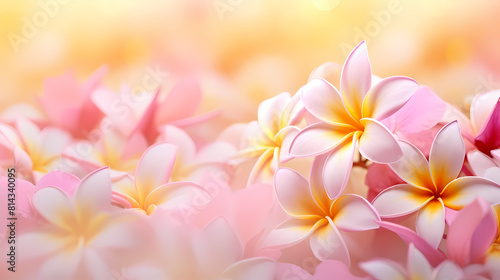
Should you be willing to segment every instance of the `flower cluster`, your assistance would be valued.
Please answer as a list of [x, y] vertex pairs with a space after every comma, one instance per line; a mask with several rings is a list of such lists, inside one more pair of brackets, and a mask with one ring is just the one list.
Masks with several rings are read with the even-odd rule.
[[[325, 63], [313, 71], [308, 81], [296, 94], [282, 93], [260, 103], [255, 122], [231, 124], [213, 138], [202, 131], [217, 131], [222, 112], [201, 110], [203, 92], [199, 81], [191, 77], [179, 78], [170, 91], [132, 92], [126, 85], [116, 92], [104, 86], [105, 66], [82, 84], [70, 73], [46, 80], [38, 108], [18, 103], [3, 113], [0, 123], [1, 206], [12, 199], [16, 214], [1, 211], [5, 221], [9, 214], [17, 218], [15, 272], [4, 267], [1, 279], [173, 279], [177, 280], [246, 279], [500, 279], [500, 90], [479, 93], [471, 103], [470, 116], [442, 100], [429, 88], [408, 77], [396, 76], [382, 78], [372, 74], [366, 45], [363, 41], [350, 54], [342, 67], [333, 63]], [[5, 228], [0, 240], [2, 250], [9, 252], [11, 232]], [[6, 188], [10, 172], [15, 174], [15, 193]]]

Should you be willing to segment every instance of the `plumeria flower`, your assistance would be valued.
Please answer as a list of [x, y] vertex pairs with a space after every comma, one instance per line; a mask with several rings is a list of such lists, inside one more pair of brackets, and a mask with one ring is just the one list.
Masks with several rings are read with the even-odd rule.
[[102, 80], [107, 71], [107, 67], [103, 66], [97, 70], [85, 83], [81, 84], [77, 81], [73, 73], [68, 72], [62, 76], [53, 78], [46, 79], [44, 83], [44, 94], [39, 100], [49, 120], [50, 124], [70, 132], [74, 136], [80, 138], [86, 138], [85, 133], [90, 133], [99, 123], [103, 115], [92, 101], [91, 96], [94, 91], [99, 88]]
[[[94, 172], [81, 180], [72, 198], [61, 190], [65, 183], [60, 188], [52, 187], [43, 188], [37, 191], [33, 200], [34, 209], [45, 219], [44, 224], [24, 234], [19, 237], [19, 254], [25, 262], [29, 260], [36, 261], [40, 266], [34, 270], [26, 270], [27, 274], [31, 271], [35, 273], [30, 279], [110, 279], [110, 261], [124, 260], [124, 252], [134, 252], [140, 239], [135, 230], [140, 225], [135, 222], [138, 218], [124, 213], [113, 213], [111, 208], [111, 181], [108, 167]], [[73, 180], [69, 180], [68, 184], [73, 184]]]
[[343, 66], [340, 85], [340, 92], [332, 85], [323, 79], [315, 79], [311, 81], [300, 90], [301, 98], [306, 110], [321, 121], [307, 127], [300, 132], [293, 141], [290, 148], [290, 155], [296, 157], [318, 156], [324, 154], [328, 154], [324, 169], [324, 178], [325, 186], [330, 197], [334, 197], [334, 190], [346, 184], [353, 164], [353, 159], [356, 148], [366, 158], [374, 162], [383, 163], [389, 163], [394, 162], [401, 158], [402, 152], [395, 137], [380, 121], [392, 115], [402, 108], [411, 97], [419, 85], [412, 79], [405, 77], [390, 77], [382, 80], [372, 85], [372, 75], [365, 42], [361, 42], [351, 53]]
[[409, 143], [401, 141], [400, 145], [403, 151], [403, 157], [398, 161], [389, 165], [397, 175], [407, 183], [393, 186], [380, 193], [373, 201], [373, 205], [382, 217], [397, 217], [418, 211], [416, 226], [417, 232], [436, 249], [440, 243], [445, 229], [445, 208], [458, 210], [474, 200], [476, 196], [481, 196], [492, 204], [500, 203], [500, 186], [493, 181], [480, 177], [465, 177], [457, 178], [461, 170], [465, 156], [465, 147], [457, 121], [448, 124], [440, 130], [434, 139], [428, 162], [425, 157], [416, 147]]
[[288, 153], [291, 141], [297, 134], [300, 130], [295, 126], [301, 121], [303, 113], [303, 107], [297, 94], [293, 98], [289, 93], [285, 92], [262, 102], [259, 106], [258, 113], [258, 122], [253, 122], [248, 125], [248, 130], [242, 140], [246, 142], [240, 153], [240, 157], [258, 157], [249, 177], [248, 184], [254, 182], [257, 178], [261, 177], [265, 180], [271, 178], [274, 173], [280, 164], [292, 159]]
[[115, 204], [125, 208], [133, 208], [149, 215], [153, 213], [157, 207], [164, 207], [175, 205], [175, 203], [186, 200], [194, 200], [197, 196], [209, 197], [208, 193], [197, 184], [189, 182], [169, 182], [172, 171], [175, 163], [177, 151], [177, 147], [171, 144], [165, 143], [158, 143], [147, 149], [142, 156], [137, 166], [134, 179], [128, 176], [113, 184], [113, 201]]
[[324, 189], [321, 179], [321, 168], [325, 157], [321, 157], [313, 163], [310, 180], [310, 185], [304, 177], [293, 170], [285, 168], [279, 168], [275, 175], [275, 185], [278, 199], [282, 207], [292, 218], [282, 224], [270, 234], [264, 244], [270, 246], [281, 246], [286, 245], [290, 246], [299, 243], [309, 236], [311, 249], [316, 257], [321, 260], [339, 260], [350, 266], [350, 258], [348, 249], [340, 232], [345, 231], [364, 231], [378, 228], [376, 221], [380, 220], [379, 216], [375, 210], [365, 199], [360, 196], [352, 194], [341, 195], [340, 187], [332, 200], [329, 198]]
[[15, 129], [6, 125], [0, 125], [0, 153], [3, 153], [7, 156], [1, 161], [6, 160], [5, 164], [10, 163], [13, 165], [7, 166], [1, 166], [4, 168], [17, 167], [26, 179], [32, 182], [36, 182], [41, 176], [50, 171], [61, 168], [61, 158], [63, 151], [72, 141], [71, 135], [60, 129], [52, 127], [46, 127], [41, 129], [34, 123], [28, 120], [22, 119], [18, 119], [15, 125]]

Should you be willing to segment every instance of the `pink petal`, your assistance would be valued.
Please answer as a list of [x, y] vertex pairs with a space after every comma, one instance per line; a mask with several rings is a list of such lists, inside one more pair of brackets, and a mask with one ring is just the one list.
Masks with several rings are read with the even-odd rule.
[[291, 216], [308, 216], [315, 215], [324, 216], [324, 214], [311, 196], [309, 185], [305, 178], [294, 170], [286, 168], [281, 168], [276, 171], [274, 179], [275, 179], [275, 186], [278, 199], [283, 209]]
[[74, 200], [78, 210], [83, 212], [94, 211], [98, 212], [108, 208], [110, 204], [112, 191], [111, 184], [111, 180], [109, 167], [104, 167], [91, 173], [82, 179], [80, 184], [74, 195]]
[[498, 167], [497, 166], [493, 160], [493, 159], [489, 157], [483, 153], [477, 150], [473, 150], [467, 154], [467, 158], [469, 162], [471, 168], [474, 174], [475, 175], [483, 177], [487, 169], [494, 167]]
[[23, 256], [23, 259], [29, 259], [39, 257], [45, 257], [49, 255], [53, 254], [62, 248], [65, 244], [65, 242], [61, 242], [61, 239], [54, 238], [54, 234], [51, 232], [45, 232], [41, 231], [39, 232], [30, 232], [22, 234], [18, 237], [17, 244], [18, 242], [18, 253]]
[[359, 140], [359, 152], [366, 158], [374, 162], [381, 163], [391, 163], [397, 161], [402, 157], [403, 153], [397, 141], [391, 132], [379, 122], [373, 119], [363, 119], [365, 128]]
[[145, 206], [153, 205], [159, 206], [166, 205], [171, 206], [175, 205], [178, 206], [181, 202], [187, 205], [194, 205], [199, 197], [210, 197], [210, 194], [204, 189], [198, 185], [190, 182], [174, 182], [159, 187], [152, 191], [144, 203]]
[[418, 87], [418, 83], [412, 79], [405, 77], [390, 77], [384, 79], [371, 88], [365, 96], [362, 107], [362, 118], [371, 118], [379, 120], [382, 120], [392, 115], [401, 109], [412, 96]]
[[432, 180], [429, 169], [429, 164], [427, 160], [420, 150], [419, 151], [416, 147], [409, 143], [404, 141], [399, 141], [399, 144], [403, 152], [403, 155], [401, 159], [394, 163], [391, 163], [390, 166], [395, 173], [399, 175], [399, 177], [406, 181], [406, 182], [415, 186], [434, 189]]
[[391, 169], [390, 165], [373, 163], [374, 164], [369, 165], [365, 179], [365, 183], [369, 188], [369, 192], [367, 198], [371, 202], [379, 193], [388, 188], [395, 185], [406, 183]]
[[[35, 191], [35, 186], [30, 182], [20, 179], [16, 179], [15, 183], [16, 189], [16, 195], [15, 199], [17, 204], [16, 207], [16, 215], [20, 214], [25, 217], [31, 217], [34, 215], [33, 198]], [[6, 186], [0, 191], [0, 198], [4, 201], [8, 201], [9, 195], [10, 193], [7, 188], [8, 184], [8, 178], [3, 176], [0, 180], [2, 186]], [[4, 215], [8, 214], [7, 210]]]
[[[419, 86], [407, 103], [397, 112], [388, 118], [382, 121], [392, 132], [396, 131], [406, 135], [421, 132], [430, 129], [440, 122], [446, 111], [446, 103], [434, 93], [431, 89], [426, 86]], [[427, 113], [422, 114], [423, 110]]]
[[286, 221], [273, 230], [269, 234], [263, 242], [262, 246], [263, 248], [270, 247], [280, 247], [285, 246], [289, 247], [299, 243], [311, 235], [314, 231], [320, 227], [328, 225], [327, 220], [323, 219], [318, 220], [316, 219], [297, 219], [293, 218]]
[[269, 138], [273, 138], [277, 134], [281, 127], [281, 121], [282, 115], [287, 105], [291, 98], [291, 94], [284, 92], [272, 98], [268, 99], [264, 101], [259, 105], [258, 112], [258, 121], [262, 130], [267, 134]]
[[142, 156], [137, 166], [136, 173], [136, 184], [141, 200], [145, 200], [148, 195], [156, 188], [169, 182], [169, 179], [175, 163], [177, 151], [177, 147], [171, 144], [165, 143], [158, 143], [153, 145], [146, 150]]
[[220, 279], [243, 280], [253, 280], [255, 279], [270, 280], [274, 279], [274, 273], [276, 269], [276, 263], [274, 260], [267, 258], [257, 257], [243, 260], [235, 263], [225, 270], [222, 274]]
[[[197, 262], [197, 266], [196, 270], [203, 272], [203, 276], [216, 275], [220, 274], [225, 269], [235, 262], [243, 257], [243, 247], [238, 237], [231, 227], [231, 226], [224, 218], [220, 217], [209, 223], [203, 230], [201, 237], [202, 244], [193, 244], [193, 248]], [[206, 277], [210, 279], [215, 279], [211, 277]]]
[[460, 211], [454, 221], [450, 226], [447, 239], [447, 250], [449, 257], [460, 265], [465, 266], [471, 263], [481, 261], [496, 236], [497, 230], [497, 223], [495, 215], [488, 202], [481, 198], [477, 198], [470, 204]]
[[481, 129], [477, 135], [475, 143], [479, 150], [483, 151], [485, 153], [490, 154], [491, 151], [500, 147], [500, 137], [498, 136], [498, 132], [500, 129], [500, 100], [498, 100], [494, 108], [486, 122]]
[[292, 142], [300, 131], [297, 127], [292, 126], [288, 126], [288, 127], [283, 128], [279, 133], [282, 138], [282, 141], [280, 149], [279, 159], [280, 163], [284, 163], [294, 158], [289, 154], [289, 153]]
[[371, 86], [371, 69], [366, 44], [363, 40], [352, 52], [351, 52], [345, 62], [342, 70], [340, 86], [341, 93], [350, 114], [357, 119], [361, 119], [362, 103]]
[[359, 263], [361, 268], [375, 279], [378, 280], [400, 280], [407, 279], [405, 271], [399, 264], [393, 261], [389, 260], [376, 259], [370, 261]]
[[432, 197], [432, 193], [426, 190], [417, 188], [413, 186], [405, 184], [397, 185], [387, 189], [382, 192], [374, 199], [372, 203], [374, 207], [382, 217], [387, 217], [385, 218], [403, 216], [407, 214], [415, 212], [425, 205]]
[[440, 190], [460, 174], [465, 156], [465, 145], [460, 132], [460, 128], [457, 121], [453, 121], [442, 128], [438, 133], [434, 139], [429, 158], [430, 169], [433, 180], [436, 186]]
[[321, 155], [331, 150], [351, 136], [354, 131], [353, 127], [336, 126], [324, 123], [318, 123], [310, 125], [299, 132], [291, 144], [289, 154], [295, 157], [304, 157]]
[[54, 187], [58, 188], [67, 194], [68, 196], [73, 197], [75, 191], [80, 183], [80, 179], [72, 174], [60, 171], [52, 171], [41, 178], [37, 183], [36, 187], [39, 189], [50, 187]]
[[322, 79], [314, 79], [300, 89], [300, 93], [302, 101], [307, 111], [319, 119], [330, 124], [355, 126], [357, 124], [347, 111], [340, 94], [334, 86]]
[[333, 222], [339, 230], [346, 231], [363, 231], [380, 228], [376, 221], [381, 221], [378, 214], [371, 204], [362, 197], [354, 194], [346, 194], [336, 199], [331, 207], [330, 212]]
[[323, 181], [325, 189], [330, 199], [334, 199], [342, 193], [348, 181], [351, 171], [353, 163], [353, 158], [359, 133], [355, 133], [352, 138], [347, 138], [331, 152], [325, 162], [322, 170], [323, 174]]
[[187, 77], [178, 81], [158, 107], [156, 112], [157, 112], [155, 124], [158, 125], [165, 124], [176, 120], [188, 118], [193, 115], [201, 104], [202, 97], [202, 93], [199, 81], [192, 77]]
[[447, 258], [444, 253], [436, 249], [430, 245], [420, 236], [415, 232], [403, 226], [396, 224], [383, 221], [377, 222], [381, 227], [389, 230], [395, 233], [408, 245], [413, 244], [424, 255], [431, 265], [436, 266]]
[[488, 119], [497, 104], [498, 100], [500, 97], [500, 90], [495, 90], [476, 95], [473, 101], [472, 101], [470, 113], [472, 123], [477, 134], [487, 122]]
[[161, 136], [163, 142], [172, 144], [177, 146], [178, 152], [177, 159], [184, 163], [190, 163], [195, 158], [196, 152], [196, 147], [194, 142], [188, 134], [184, 131], [174, 126], [166, 125], [161, 128]]
[[482, 197], [492, 205], [500, 203], [500, 185], [499, 185], [492, 181], [481, 177], [462, 177], [453, 181], [448, 185], [446, 186], [441, 195], [445, 206], [457, 210], [472, 202], [478, 196]]
[[329, 224], [324, 225], [320, 227], [312, 234], [310, 238], [310, 242], [311, 248], [314, 254], [318, 259], [322, 261], [329, 260], [337, 260], [343, 262], [348, 266], [350, 266], [350, 258], [348, 250], [344, 241], [340, 233], [333, 222], [327, 217]]
[[408, 261], [407, 259], [408, 266], [408, 270], [410, 278], [430, 279], [432, 278], [433, 268], [429, 263], [423, 254], [416, 248], [414, 244], [410, 244], [408, 251]]
[[442, 239], [445, 228], [445, 211], [443, 203], [440, 197], [438, 200], [434, 200], [430, 201], [423, 207], [419, 210], [416, 223], [416, 229], [418, 234], [432, 246], [437, 249]]
[[75, 279], [76, 274], [82, 262], [82, 253], [86, 251], [80, 249], [78, 250], [71, 250], [63, 251], [66, 253], [60, 253], [52, 256], [45, 260], [38, 270], [37, 275], [38, 279]]
[[[321, 262], [316, 268], [314, 276], [314, 280], [340, 279], [347, 280], [368, 280], [368, 277], [358, 277], [352, 274], [348, 266], [344, 263], [339, 261], [331, 260], [326, 260], [328, 261]], [[313, 280], [308, 278], [299, 278], [307, 280]], [[282, 279], [288, 279], [287, 277]]]
[[462, 277], [464, 276], [461, 268], [454, 263], [453, 261], [447, 260], [446, 260], [437, 267], [436, 268], [434, 272], [434, 275], [432, 279], [440, 280], [441, 279], [463, 279]]
[[484, 177], [500, 185], [500, 167], [492, 167], [488, 169], [487, 169], [484, 174]]

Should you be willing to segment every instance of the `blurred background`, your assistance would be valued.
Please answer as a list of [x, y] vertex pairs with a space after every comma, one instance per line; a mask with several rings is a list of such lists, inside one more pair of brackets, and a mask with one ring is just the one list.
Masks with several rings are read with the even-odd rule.
[[82, 82], [104, 63], [110, 67], [104, 83], [116, 90], [123, 82], [132, 86], [143, 83], [145, 77], [160, 78], [167, 84], [172, 83], [180, 76], [196, 76], [201, 82], [204, 94], [203, 110], [224, 109], [223, 118], [231, 122], [248, 121], [256, 118], [256, 109], [260, 101], [284, 91], [293, 93], [306, 82], [311, 71], [324, 62], [330, 61], [342, 64], [350, 50], [362, 40], [367, 41], [373, 72], [380, 76], [407, 75], [430, 87], [446, 101], [460, 106], [476, 93], [500, 87], [500, 1], [490, 0], [466, 1], [440, 0], [355, 0], [153, 0], [149, 1], [129, 0], [24, 0], [26, 1], [0, 1], [0, 110], [16, 102], [36, 103], [36, 96], [43, 94], [43, 81], [48, 77], [61, 75], [71, 69]]

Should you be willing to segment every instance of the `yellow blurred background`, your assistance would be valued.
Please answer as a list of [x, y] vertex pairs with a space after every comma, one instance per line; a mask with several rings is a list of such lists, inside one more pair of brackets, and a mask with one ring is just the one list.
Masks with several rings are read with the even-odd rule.
[[71, 68], [82, 81], [103, 64], [111, 66], [104, 83], [116, 89], [123, 83], [134, 85], [152, 71], [167, 71], [171, 80], [180, 75], [194, 75], [200, 78], [205, 95], [204, 109], [219, 107], [225, 110], [225, 118], [235, 121], [247, 121], [255, 118], [257, 104], [264, 99], [284, 91], [294, 92], [307, 81], [310, 72], [324, 62], [331, 61], [342, 64], [350, 50], [361, 40], [367, 40], [373, 72], [380, 76], [407, 75], [430, 87], [449, 103], [460, 104], [478, 92], [500, 87], [500, 1], [490, 0], [467, 1], [435, 0], [249, 0], [153, 0], [149, 1], [127, 0], [27, 0], [0, 2], [0, 86], [1, 110], [16, 102], [36, 103], [35, 96], [42, 94], [43, 79], [60, 75]]

